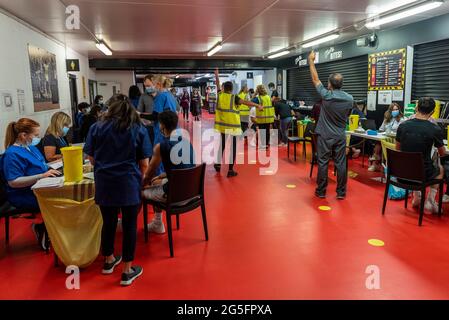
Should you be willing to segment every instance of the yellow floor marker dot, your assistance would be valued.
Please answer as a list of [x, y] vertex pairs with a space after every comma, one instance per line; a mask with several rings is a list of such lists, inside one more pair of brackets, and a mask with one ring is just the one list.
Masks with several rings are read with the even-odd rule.
[[288, 187], [286, 188], [292, 189], [296, 188], [296, 185], [292, 184], [289, 184], [285, 186]]
[[330, 211], [331, 209], [331, 207], [327, 206], [320, 206], [318, 209], [322, 211]]
[[371, 239], [367, 241], [369, 242], [368, 243], [373, 246], [378, 247], [382, 247], [386, 244], [381, 240], [375, 239]]

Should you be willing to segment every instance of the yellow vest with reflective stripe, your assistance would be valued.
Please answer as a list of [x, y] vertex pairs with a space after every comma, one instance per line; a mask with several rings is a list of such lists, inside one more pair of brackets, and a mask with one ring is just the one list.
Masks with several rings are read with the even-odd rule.
[[[242, 103], [239, 107], [240, 114], [241, 118], [243, 116], [249, 116], [250, 114], [250, 108], [247, 106], [243, 104]], [[245, 100], [247, 95], [247, 94], [243, 92], [238, 95], [240, 99]]]
[[235, 105], [235, 95], [230, 94], [226, 93], [219, 93], [216, 111], [215, 116], [215, 129], [221, 133], [233, 135], [242, 135], [240, 116], [238, 106]]
[[257, 107], [256, 110], [256, 120], [258, 124], [263, 124], [274, 123], [275, 116], [275, 112], [270, 96], [266, 95], [264, 96], [260, 96], [258, 97], [260, 105], [264, 106], [263, 111], [260, 111]]

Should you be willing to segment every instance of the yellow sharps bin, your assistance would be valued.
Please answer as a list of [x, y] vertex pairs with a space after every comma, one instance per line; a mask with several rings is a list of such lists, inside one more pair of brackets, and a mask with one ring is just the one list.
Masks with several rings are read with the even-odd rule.
[[83, 180], [83, 148], [78, 146], [67, 147], [61, 148], [61, 152], [63, 156], [65, 182], [78, 182]]

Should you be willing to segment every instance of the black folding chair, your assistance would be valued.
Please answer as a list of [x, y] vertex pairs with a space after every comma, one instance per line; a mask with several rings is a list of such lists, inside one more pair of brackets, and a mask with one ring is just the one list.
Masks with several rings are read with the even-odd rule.
[[[10, 234], [10, 220], [12, 217], [19, 216], [25, 214], [35, 215], [40, 213], [40, 210], [33, 208], [34, 209], [24, 208], [16, 208], [8, 202], [7, 195], [7, 182], [4, 176], [3, 172], [3, 168], [0, 168], [0, 219], [3, 218], [5, 219], [5, 244], [9, 246]], [[1, 164], [1, 159], [3, 155], [0, 155], [0, 162]], [[47, 244], [47, 248], [50, 246]], [[48, 236], [45, 238], [48, 239]]]
[[[407, 208], [408, 198], [409, 191], [421, 191], [421, 199], [419, 217], [419, 225], [421, 227], [424, 213], [426, 188], [433, 185], [439, 185], [439, 203], [438, 216], [441, 217], [442, 213], [442, 204], [444, 179], [434, 179], [426, 182], [423, 156], [422, 153], [417, 153], [403, 152], [390, 149], [387, 149], [387, 179], [382, 210], [382, 214], [384, 215], [388, 198], [388, 192], [390, 185], [405, 189], [406, 190], [405, 203], [405, 208]], [[393, 177], [397, 178], [394, 180], [391, 178]]]
[[159, 202], [146, 199], [143, 199], [143, 208], [144, 224], [145, 242], [148, 242], [148, 205], [164, 210], [166, 213], [167, 228], [170, 252], [172, 258], [174, 254], [171, 217], [175, 214], [177, 227], [178, 231], [180, 227], [179, 215], [189, 212], [199, 207], [201, 207], [203, 225], [206, 241], [208, 241], [208, 233], [204, 195], [204, 185], [206, 164], [202, 164], [193, 168], [172, 170], [168, 177], [168, 189], [166, 202]]

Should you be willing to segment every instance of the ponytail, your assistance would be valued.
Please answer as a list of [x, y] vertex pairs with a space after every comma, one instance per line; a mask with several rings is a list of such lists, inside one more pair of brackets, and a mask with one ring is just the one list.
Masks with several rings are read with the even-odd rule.
[[6, 149], [11, 146], [15, 143], [17, 139], [19, 134], [23, 132], [24, 133], [28, 134], [32, 133], [34, 128], [36, 128], [41, 127], [39, 123], [31, 119], [27, 118], [21, 118], [16, 122], [12, 122], [8, 124], [5, 136], [5, 141], [4, 145]]
[[4, 144], [5, 149], [6, 149], [12, 145], [14, 144], [17, 139], [18, 133], [17, 133], [15, 128], [16, 124], [16, 122], [10, 122], [7, 127], [6, 132]]

